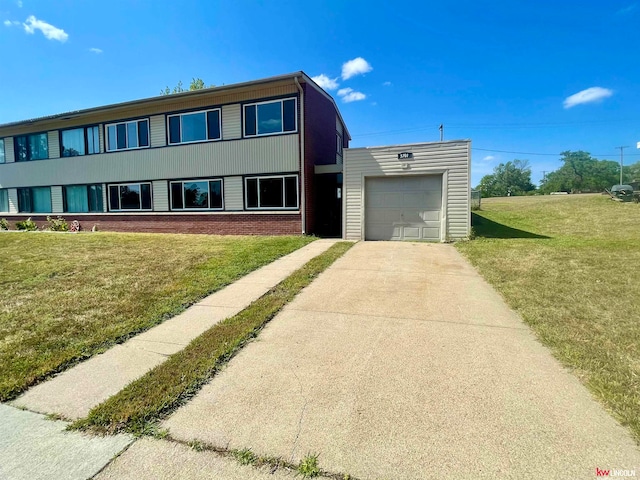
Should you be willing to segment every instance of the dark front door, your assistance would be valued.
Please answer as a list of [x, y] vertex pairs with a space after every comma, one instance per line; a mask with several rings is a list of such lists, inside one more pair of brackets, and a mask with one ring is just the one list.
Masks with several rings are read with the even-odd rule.
[[314, 233], [319, 236], [328, 237], [342, 237], [342, 199], [343, 193], [342, 189], [343, 177], [342, 173], [334, 173], [330, 174], [321, 174], [315, 175], [315, 220], [316, 228]]

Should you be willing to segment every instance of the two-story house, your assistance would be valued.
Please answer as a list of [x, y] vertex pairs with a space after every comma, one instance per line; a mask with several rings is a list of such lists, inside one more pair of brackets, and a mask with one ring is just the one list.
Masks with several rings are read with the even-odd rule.
[[341, 193], [343, 148], [347, 148], [350, 136], [334, 100], [302, 71], [290, 74], [242, 83], [139, 100], [0, 125], [0, 217], [13, 222], [30, 217], [41, 225], [48, 215], [62, 215], [67, 221], [78, 220], [83, 229], [150, 232], [182, 232], [228, 234], [311, 234], [340, 236], [342, 221]]

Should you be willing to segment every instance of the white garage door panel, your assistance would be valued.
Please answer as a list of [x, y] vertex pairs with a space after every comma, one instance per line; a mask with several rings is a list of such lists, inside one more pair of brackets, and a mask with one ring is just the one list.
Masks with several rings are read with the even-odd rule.
[[365, 238], [371, 240], [440, 240], [440, 226], [442, 202], [442, 175], [421, 175], [412, 176], [377, 178], [367, 178], [365, 182]]

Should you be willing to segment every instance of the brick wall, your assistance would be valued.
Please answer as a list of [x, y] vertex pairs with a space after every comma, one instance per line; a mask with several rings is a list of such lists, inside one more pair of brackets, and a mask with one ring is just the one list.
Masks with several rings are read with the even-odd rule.
[[[301, 216], [297, 214], [248, 214], [226, 215], [134, 215], [89, 215], [74, 218], [72, 214], [62, 214], [69, 223], [75, 219], [79, 220], [82, 230], [89, 231], [95, 225], [100, 231], [165, 233], [189, 233], [231, 235], [294, 235], [301, 234]], [[11, 230], [15, 230], [15, 222], [27, 219], [29, 215], [1, 215], [9, 221]], [[41, 228], [47, 225], [46, 216], [31, 215], [32, 220]]]

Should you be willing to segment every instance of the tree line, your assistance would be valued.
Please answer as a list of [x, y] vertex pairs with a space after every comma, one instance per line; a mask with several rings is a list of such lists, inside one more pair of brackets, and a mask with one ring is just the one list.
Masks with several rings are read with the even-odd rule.
[[[605, 188], [609, 189], [620, 181], [620, 168], [618, 162], [609, 160], [599, 160], [591, 156], [588, 152], [580, 151], [566, 151], [561, 153], [562, 166], [556, 170], [545, 175], [538, 188], [531, 183], [531, 169], [528, 160], [515, 160], [499, 164], [492, 174], [483, 177], [476, 189], [481, 191], [482, 197], [521, 195], [535, 193], [548, 194], [552, 192], [562, 191], [572, 193], [602, 192]], [[623, 182], [640, 181], [640, 162], [623, 167]]]

